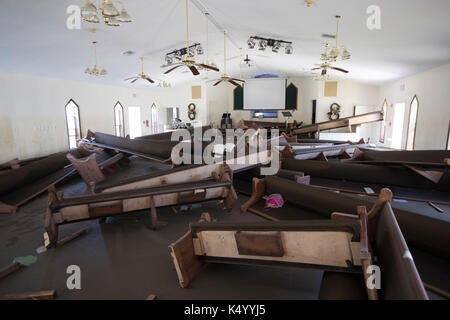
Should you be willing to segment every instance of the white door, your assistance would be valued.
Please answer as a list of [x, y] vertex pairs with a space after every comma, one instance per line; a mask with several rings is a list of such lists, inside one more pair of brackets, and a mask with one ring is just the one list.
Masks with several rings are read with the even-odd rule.
[[130, 134], [130, 138], [133, 139], [136, 137], [142, 136], [141, 125], [141, 120], [140, 107], [129, 107], [129, 122]]
[[394, 115], [392, 125], [393, 125], [392, 132], [391, 148], [397, 149], [401, 149], [402, 147], [402, 141], [404, 122], [405, 107], [405, 103], [398, 103], [394, 105]]

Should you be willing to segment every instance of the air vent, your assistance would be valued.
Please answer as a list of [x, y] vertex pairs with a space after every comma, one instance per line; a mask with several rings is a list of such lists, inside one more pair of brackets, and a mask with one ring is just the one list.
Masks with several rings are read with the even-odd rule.
[[126, 56], [130, 56], [135, 54], [135, 52], [130, 50], [123, 52], [122, 54]]
[[327, 34], [322, 34], [323, 39], [324, 38], [334, 39], [337, 37], [335, 35]]

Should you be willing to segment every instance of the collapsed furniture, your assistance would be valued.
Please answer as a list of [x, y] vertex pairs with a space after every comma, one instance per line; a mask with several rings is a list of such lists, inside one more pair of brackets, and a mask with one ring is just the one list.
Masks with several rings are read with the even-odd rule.
[[[81, 148], [70, 150], [66, 152], [59, 152], [16, 169], [7, 172], [1, 175], [0, 184], [0, 213], [12, 213], [16, 212], [17, 208], [45, 191], [51, 186], [61, 181], [76, 172], [76, 169], [66, 157], [68, 153], [73, 159], [79, 159], [91, 155], [91, 151], [81, 147]], [[95, 162], [102, 168], [115, 163], [109, 159], [116, 156], [106, 152], [100, 152], [95, 154]]]
[[[367, 215], [365, 206], [358, 207], [359, 216], [339, 213], [334, 213], [331, 220], [311, 220], [264, 223], [191, 223], [189, 232], [173, 244], [169, 248], [181, 287], [185, 288], [208, 262], [217, 263], [238, 263], [243, 264], [292, 266], [325, 270], [320, 297], [325, 299], [330, 297], [330, 275], [334, 276], [334, 283], [344, 275], [344, 286], [349, 273], [363, 291], [355, 291], [349, 288], [342, 297], [332, 296], [336, 299], [351, 297], [361, 299], [428, 299], [421, 280], [393, 214], [390, 204], [392, 193], [387, 188]], [[375, 256], [381, 271], [381, 291], [365, 286], [371, 273], [368, 268], [372, 265]], [[264, 181], [260, 179], [257, 186], [259, 191], [263, 188]], [[257, 199], [251, 198], [249, 205]]]
[[341, 159], [347, 159], [351, 158], [350, 154], [351, 154], [360, 147], [365, 147], [366, 145], [363, 140], [355, 144], [353, 143], [329, 144], [331, 143], [323, 144], [312, 144], [312, 145], [301, 143], [286, 143], [286, 144], [281, 152], [282, 159], [312, 160], [328, 161], [328, 157], [338, 157]]
[[331, 129], [335, 129], [344, 127], [348, 128], [350, 132], [355, 132], [355, 126], [367, 123], [375, 122], [383, 120], [383, 113], [378, 111], [379, 112], [374, 112], [343, 118], [337, 120], [333, 120], [314, 124], [306, 125], [299, 128], [293, 130], [292, 133], [297, 135], [304, 134], [313, 134], [313, 133]]
[[[315, 187], [297, 183], [295, 181], [273, 176], [267, 176], [263, 180], [255, 178], [253, 182], [253, 191], [250, 200], [241, 207], [241, 211], [250, 211], [266, 218], [268, 214], [263, 211], [264, 201], [262, 197], [269, 194], [278, 193], [282, 195], [285, 202], [297, 208], [298, 219], [302, 219], [302, 214], [311, 217], [329, 219], [334, 211], [356, 214], [356, 206], [362, 206], [371, 207], [375, 201], [373, 198], [347, 195], [326, 190]], [[421, 249], [432, 254], [445, 259], [450, 259], [450, 249], [447, 244], [450, 243], [450, 217], [435, 211], [416, 211], [417, 203], [401, 203], [393, 202], [394, 213], [404, 237], [410, 246]], [[276, 215], [282, 215], [285, 208], [273, 210]]]
[[[93, 132], [89, 130], [83, 143], [89, 145], [101, 148], [119, 151], [127, 154], [134, 155], [147, 159], [163, 163], [171, 163], [171, 154], [173, 147], [180, 143], [179, 141], [172, 141], [171, 138], [173, 132], [169, 132], [145, 136], [139, 137], [134, 139], [119, 137], [112, 135], [99, 132]], [[195, 156], [196, 150], [194, 147], [194, 138], [191, 136], [190, 142], [184, 141], [183, 143], [190, 146], [192, 158]], [[209, 126], [198, 128], [202, 133], [202, 138], [204, 132], [210, 128]], [[202, 147], [200, 151], [201, 153], [203, 151], [207, 144], [206, 142], [199, 141]], [[194, 132], [195, 128], [188, 129], [188, 132], [192, 135]]]
[[[64, 198], [64, 194], [56, 192], [56, 189], [49, 189], [49, 201], [45, 223], [45, 227], [48, 239], [48, 243], [57, 246], [59, 242], [65, 243], [82, 233], [77, 233], [62, 240], [58, 240], [58, 225], [90, 219], [104, 218], [112, 215], [141, 210], [150, 209], [152, 228], [157, 228], [158, 224], [156, 208], [219, 199], [223, 199], [225, 208], [229, 210], [237, 197], [232, 182], [233, 171], [240, 171], [253, 166], [249, 160], [250, 156], [246, 156], [241, 159], [234, 159], [236, 163], [218, 163], [207, 165], [197, 165], [183, 166], [138, 177], [129, 179], [114, 184], [107, 182], [96, 184], [92, 194], [81, 196]], [[258, 161], [263, 162], [271, 161], [271, 151], [258, 152]]]
[[[379, 184], [390, 186], [400, 186], [405, 187], [445, 191], [450, 191], [450, 170], [443, 168], [438, 168], [431, 171], [428, 169], [421, 170], [417, 167], [413, 168], [401, 165], [385, 166], [381, 166], [370, 164], [363, 164], [347, 162], [328, 162], [283, 158], [282, 164], [282, 168], [290, 170], [299, 171], [312, 176], [329, 179], [356, 181]], [[436, 173], [431, 176], [431, 172]]]
[[396, 164], [405, 165], [431, 167], [448, 167], [450, 164], [450, 150], [434, 150], [394, 151], [382, 151], [368, 150], [362, 147], [357, 149], [351, 158], [344, 160], [353, 163], [369, 164], [388, 165], [392, 165]]

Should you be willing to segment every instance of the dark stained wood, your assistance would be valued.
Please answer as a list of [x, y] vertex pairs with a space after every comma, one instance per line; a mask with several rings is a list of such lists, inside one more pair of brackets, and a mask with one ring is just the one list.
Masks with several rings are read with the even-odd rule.
[[271, 257], [282, 257], [284, 254], [280, 233], [278, 232], [267, 232], [263, 233], [253, 232], [248, 232], [242, 231], [235, 233], [236, 244], [240, 255], [270, 256]]
[[185, 289], [189, 284], [205, 265], [205, 263], [196, 256], [194, 248], [193, 241], [192, 233], [188, 232], [181, 238], [176, 242], [170, 245], [169, 248], [177, 273], [179, 280], [180, 286]]
[[56, 293], [55, 290], [48, 290], [44, 291], [41, 291], [28, 293], [12, 294], [8, 294], [1, 296], [1, 300], [53, 300]]
[[0, 279], [1, 279], [16, 271], [20, 269], [20, 263], [16, 262], [9, 265], [0, 269]]

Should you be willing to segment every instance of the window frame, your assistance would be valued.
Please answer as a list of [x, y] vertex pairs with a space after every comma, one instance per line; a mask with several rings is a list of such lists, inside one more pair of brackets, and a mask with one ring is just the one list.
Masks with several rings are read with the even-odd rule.
[[450, 120], [449, 122], [449, 127], [447, 137], [446, 150], [450, 150]]
[[125, 137], [126, 132], [125, 131], [125, 110], [123, 106], [120, 102], [121, 101], [117, 101], [114, 106], [113, 108], [114, 118], [114, 135], [116, 135], [117, 137], [116, 130], [117, 125], [116, 112], [116, 107], [119, 105], [122, 111], [122, 117], [121, 130], [122, 135], [118, 136], [121, 137]]
[[411, 117], [412, 105], [415, 100], [417, 101], [417, 107], [415, 123], [414, 130], [414, 135], [412, 143], [412, 149], [410, 150], [414, 150], [415, 148], [415, 143], [417, 124], [419, 112], [419, 101], [416, 94], [414, 96], [410, 103], [410, 107], [408, 117], [408, 121], [407, 132], [405, 149], [408, 150], [408, 141], [409, 137], [410, 125]]
[[82, 131], [81, 121], [80, 112], [80, 106], [72, 99], [70, 99], [66, 104], [64, 108], [64, 113], [66, 122], [66, 126], [67, 138], [69, 149], [71, 149], [70, 144], [70, 143], [69, 124], [67, 114], [67, 108], [70, 103], [72, 103], [76, 106], [78, 115], [78, 121], [79, 131], [80, 137], [78, 138], [82, 139], [83, 136]]
[[[379, 142], [381, 143], [385, 143], [385, 139], [386, 131], [387, 123], [386, 125], [388, 106], [387, 99], [384, 99], [381, 110], [382, 110], [383, 114], [383, 120], [381, 124]], [[385, 107], [385, 110], [382, 109]]]
[[[152, 134], [157, 134], [158, 132], [158, 124], [157, 122], [155, 127], [154, 125], [153, 112], [153, 109], [154, 107], [157, 113], [157, 108], [158, 108], [156, 104], [154, 103], [153, 102], [150, 108], [151, 122], [151, 128]], [[158, 121], [158, 116], [156, 116], [156, 121]]]

